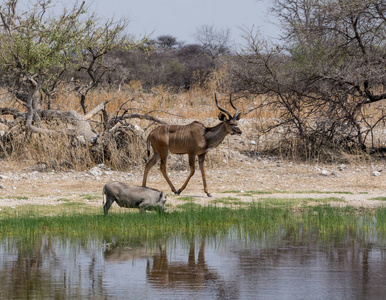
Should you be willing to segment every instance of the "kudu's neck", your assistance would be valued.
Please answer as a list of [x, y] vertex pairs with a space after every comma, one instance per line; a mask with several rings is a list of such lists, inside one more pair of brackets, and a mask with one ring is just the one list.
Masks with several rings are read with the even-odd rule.
[[207, 144], [207, 148], [209, 151], [209, 149], [217, 147], [224, 139], [228, 133], [224, 122], [222, 122], [213, 127], [208, 127], [206, 128], [206, 132], [204, 136], [205, 139]]

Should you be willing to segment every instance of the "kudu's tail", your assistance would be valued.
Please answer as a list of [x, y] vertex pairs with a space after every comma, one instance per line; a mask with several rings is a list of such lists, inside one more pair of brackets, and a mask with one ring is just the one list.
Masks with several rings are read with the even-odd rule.
[[150, 141], [148, 137], [147, 142], [147, 158], [151, 157], [150, 156]]

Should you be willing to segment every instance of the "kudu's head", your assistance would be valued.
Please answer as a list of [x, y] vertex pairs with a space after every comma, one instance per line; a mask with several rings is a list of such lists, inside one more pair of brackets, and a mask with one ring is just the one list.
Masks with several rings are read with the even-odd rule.
[[215, 96], [215, 100], [216, 104], [220, 111], [219, 115], [218, 116], [219, 120], [223, 122], [229, 134], [233, 135], [236, 134], [242, 134], [242, 132], [238, 126], [237, 127], [237, 122], [240, 118], [241, 117], [241, 113], [234, 105], [232, 101], [230, 95], [230, 103], [232, 107], [236, 110], [235, 114], [233, 116], [226, 110], [220, 107], [217, 100], [216, 93]]

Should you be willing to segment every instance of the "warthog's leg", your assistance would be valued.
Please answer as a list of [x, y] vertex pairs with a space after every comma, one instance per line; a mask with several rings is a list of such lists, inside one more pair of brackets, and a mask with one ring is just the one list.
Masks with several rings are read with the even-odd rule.
[[204, 191], [207, 195], [209, 197], [213, 196], [209, 193], [206, 180], [205, 167], [205, 163], [204, 165], [205, 159], [205, 155], [206, 155], [205, 153], [198, 156], [199, 167], [202, 175], [202, 177], [204, 187]]
[[103, 207], [104, 213], [106, 216], [108, 213], [108, 211], [112, 204], [115, 200], [113, 197], [109, 196], [106, 195], [106, 202]]
[[147, 205], [142, 205], [142, 202], [139, 206], [140, 213], [143, 214], [146, 212]]
[[145, 213], [147, 209], [148, 210], [150, 211], [152, 210], [159, 211], [157, 212], [161, 212], [164, 210], [160, 207], [159, 207], [143, 203], [140, 203], [138, 207], [140, 211], [140, 213]]

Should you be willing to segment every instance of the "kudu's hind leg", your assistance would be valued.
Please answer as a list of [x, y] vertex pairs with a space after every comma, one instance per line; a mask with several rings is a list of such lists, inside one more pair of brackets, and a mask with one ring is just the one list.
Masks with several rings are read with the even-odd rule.
[[146, 187], [147, 177], [150, 170], [159, 160], [160, 158], [159, 154], [155, 151], [153, 156], [147, 163], [145, 167], [142, 184], [142, 186]]
[[194, 175], [195, 171], [195, 155], [189, 155], [189, 159], [190, 173], [188, 177], [182, 187], [178, 190], [178, 194], [180, 194], [186, 187], [192, 176]]
[[205, 154], [203, 154], [198, 156], [199, 166], [202, 176], [203, 183], [204, 187], [204, 192], [208, 195], [206, 196], [211, 197], [213, 196], [209, 193], [206, 180], [205, 167], [204, 163], [205, 161]]
[[163, 153], [159, 156], [161, 156], [160, 170], [171, 189], [174, 194], [178, 194], [178, 193], [174, 186], [168, 177], [166, 170], [166, 168], [168, 152], [164, 153]]

